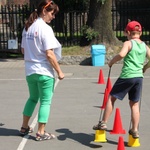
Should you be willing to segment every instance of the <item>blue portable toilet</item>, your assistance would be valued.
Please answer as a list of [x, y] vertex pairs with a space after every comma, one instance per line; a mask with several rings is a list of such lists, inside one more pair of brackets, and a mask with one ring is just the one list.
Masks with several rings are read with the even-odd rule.
[[104, 66], [105, 64], [105, 59], [106, 49], [104, 45], [92, 45], [91, 48], [92, 61], [92, 65], [95, 66]]

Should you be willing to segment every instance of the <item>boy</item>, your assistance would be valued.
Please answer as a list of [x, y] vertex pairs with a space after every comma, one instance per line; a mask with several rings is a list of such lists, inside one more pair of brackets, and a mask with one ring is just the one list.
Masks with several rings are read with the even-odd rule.
[[110, 93], [110, 94], [102, 120], [97, 125], [93, 126], [94, 131], [95, 130], [106, 130], [107, 128], [106, 124], [113, 110], [116, 99], [123, 100], [123, 99], [128, 92], [129, 103], [131, 111], [131, 120], [132, 126], [130, 130], [129, 129], [129, 134], [134, 138], [139, 138], [138, 126], [139, 122], [140, 115], [139, 106], [139, 102], [141, 94], [143, 78], [143, 67], [145, 60], [146, 56], [149, 60], [150, 58], [150, 50], [143, 41], [139, 40], [142, 33], [142, 28], [139, 22], [135, 21], [130, 21], [127, 25], [125, 29], [125, 33], [127, 37], [128, 41], [125, 41], [121, 50], [120, 53], [115, 56], [108, 64], [109, 67], [113, 67], [111, 66], [118, 61], [119, 61], [124, 58], [123, 66], [122, 69], [121, 73], [119, 77], [115, 83]]

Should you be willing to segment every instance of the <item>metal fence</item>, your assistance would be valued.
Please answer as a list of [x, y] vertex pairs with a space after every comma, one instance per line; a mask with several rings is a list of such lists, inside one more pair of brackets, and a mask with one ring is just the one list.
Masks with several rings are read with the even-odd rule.
[[[22, 5], [23, 6], [17, 5], [1, 6], [0, 9], [0, 51], [11, 52], [20, 52], [20, 48], [21, 36], [25, 21], [28, 17], [31, 12], [34, 11], [34, 6]], [[143, 31], [142, 40], [146, 42], [148, 44], [150, 44], [150, 38], [149, 33], [150, 29], [149, 22], [150, 8], [142, 2], [141, 3], [137, 3], [130, 1], [131, 2], [125, 1], [119, 1], [113, 0], [112, 11], [112, 24], [113, 22], [112, 28], [116, 34], [117, 38], [123, 41], [127, 40], [126, 39], [123, 34], [124, 29], [129, 19], [131, 20], [135, 20], [139, 21], [142, 25], [143, 27]], [[70, 12], [58, 13], [56, 17], [52, 22], [51, 25], [54, 30], [56, 36], [62, 45], [64, 46], [79, 45], [82, 35], [81, 31], [83, 26], [86, 24], [87, 18], [87, 12], [85, 11], [68, 11]]]
[[123, 32], [125, 28], [127, 23], [131, 20], [135, 20], [140, 22], [143, 28], [143, 33], [141, 37], [141, 39], [147, 43], [148, 44], [150, 44], [150, 35], [149, 37], [150, 29], [150, 23], [149, 19], [150, 13], [150, 9], [149, 4], [150, 6], [150, 1], [131, 1], [121, 0], [123, 1], [117, 0], [113, 0], [112, 11], [112, 27], [116, 34], [116, 37], [122, 41], [125, 41], [127, 37], [123, 36]]
[[[18, 5], [12, 6], [1, 6], [0, 13], [0, 51], [16, 52], [20, 51], [21, 34], [24, 26], [25, 20], [29, 17], [30, 13], [34, 11], [34, 7], [32, 6], [23, 5], [23, 6]], [[87, 13], [82, 11], [72, 11], [70, 12], [58, 13], [55, 19], [50, 24], [54, 30], [56, 36], [62, 45], [64, 46], [79, 45], [81, 34], [81, 32], [82, 26], [86, 24], [87, 17]]]
[[71, 11], [73, 12], [66, 12], [57, 14], [56, 18], [52, 21], [51, 25], [54, 30], [55, 34], [57, 38], [61, 43], [62, 45], [67, 46], [75, 45], [79, 45], [82, 32], [81, 33], [82, 28], [86, 23], [87, 18], [87, 14], [86, 12], [76, 11], [77, 12]]
[[32, 7], [34, 6], [30, 7], [26, 5], [21, 5], [23, 6], [17, 5], [9, 5], [5, 6], [1, 6], [0, 11], [0, 51], [16, 52], [20, 52], [20, 44], [21, 40], [22, 32], [26, 18], [29, 16], [30, 12], [35, 8]]

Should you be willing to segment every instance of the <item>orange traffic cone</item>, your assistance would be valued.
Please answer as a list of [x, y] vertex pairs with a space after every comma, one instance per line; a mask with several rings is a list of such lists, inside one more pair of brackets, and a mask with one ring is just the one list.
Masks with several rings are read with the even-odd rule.
[[125, 134], [126, 132], [122, 127], [122, 123], [120, 115], [120, 111], [119, 108], [116, 108], [116, 111], [115, 116], [113, 130], [109, 133], [114, 134]]
[[102, 69], [100, 69], [99, 75], [98, 84], [105, 84], [104, 78], [103, 75]]
[[102, 103], [101, 109], [105, 109], [108, 99], [109, 95], [107, 88], [105, 90], [103, 101], [103, 105]]
[[117, 150], [125, 150], [123, 137], [121, 136], [120, 136], [118, 141], [118, 145]]
[[111, 92], [112, 86], [111, 82], [110, 77], [108, 77], [106, 87], [108, 91], [109, 94], [110, 90]]

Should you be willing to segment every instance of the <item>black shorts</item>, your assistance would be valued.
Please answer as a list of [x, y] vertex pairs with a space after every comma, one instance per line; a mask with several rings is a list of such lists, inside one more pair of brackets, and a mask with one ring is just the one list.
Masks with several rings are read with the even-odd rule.
[[129, 100], [136, 102], [140, 100], [142, 88], [143, 78], [141, 77], [135, 77], [137, 78], [132, 78], [126, 79], [118, 78], [116, 82], [114, 84], [110, 93], [110, 95], [118, 99], [123, 100], [123, 99], [126, 95], [128, 92], [128, 96]]

